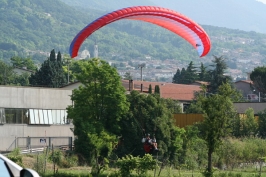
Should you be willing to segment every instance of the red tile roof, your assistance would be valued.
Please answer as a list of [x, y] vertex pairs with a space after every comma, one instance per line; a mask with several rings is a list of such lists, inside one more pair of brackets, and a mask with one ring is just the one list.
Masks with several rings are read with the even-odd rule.
[[[159, 85], [160, 90], [160, 94], [162, 98], [170, 98], [175, 100], [184, 101], [192, 101], [194, 97], [194, 93], [201, 90], [200, 86], [196, 85], [175, 84], [171, 83], [159, 82], [155, 82], [139, 81], [133, 81], [134, 85], [134, 90], [136, 90], [140, 91], [141, 89], [141, 83], [142, 85], [142, 92], [147, 92], [149, 88], [149, 85], [151, 85], [154, 92], [155, 85]], [[124, 87], [125, 87], [128, 92], [129, 89], [129, 81], [127, 80], [122, 80], [122, 83]]]

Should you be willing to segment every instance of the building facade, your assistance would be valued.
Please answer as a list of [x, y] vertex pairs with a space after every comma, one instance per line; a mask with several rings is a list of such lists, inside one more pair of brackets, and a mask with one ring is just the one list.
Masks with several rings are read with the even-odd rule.
[[[49, 88], [25, 87], [4, 86], [0, 86], [0, 152], [2, 151], [11, 150], [15, 147], [20, 147], [13, 144], [20, 143], [16, 141], [17, 138], [30, 137], [73, 137], [73, 133], [71, 130], [73, 127], [67, 116], [67, 112], [66, 110], [67, 106], [72, 105], [70, 97], [72, 93], [72, 90], [57, 89]], [[38, 147], [38, 142], [34, 144]], [[25, 144], [24, 141], [21, 145]]]

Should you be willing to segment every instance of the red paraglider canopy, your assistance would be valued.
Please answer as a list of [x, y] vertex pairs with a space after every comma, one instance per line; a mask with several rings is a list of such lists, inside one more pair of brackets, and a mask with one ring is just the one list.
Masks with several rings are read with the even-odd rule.
[[137, 6], [133, 7], [130, 7], [118, 10], [105, 15], [97, 19], [88, 25], [76, 35], [72, 42], [70, 46], [69, 52], [72, 59], [78, 55], [78, 51], [80, 47], [84, 40], [88, 37], [94, 32], [100, 28], [110, 23], [123, 19], [139, 20], [155, 24], [171, 31], [180, 36], [190, 43], [194, 48], [196, 48], [200, 57], [207, 55], [210, 50], [211, 46], [210, 40], [207, 34], [202, 27], [187, 17], [179, 13], [169, 9], [159, 7], [149, 6]]

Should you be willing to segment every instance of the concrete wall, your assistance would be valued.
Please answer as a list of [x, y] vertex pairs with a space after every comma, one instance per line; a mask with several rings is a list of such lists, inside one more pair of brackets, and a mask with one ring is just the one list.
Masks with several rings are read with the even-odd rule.
[[236, 108], [238, 113], [245, 113], [245, 111], [249, 108], [253, 108], [254, 112], [254, 114], [258, 114], [257, 113], [264, 110], [265, 108], [266, 110], [266, 102], [245, 102], [243, 103], [234, 103], [235, 108]]
[[[44, 137], [42, 138], [49, 137], [72, 137], [74, 141], [74, 135], [70, 128], [73, 128], [74, 126], [70, 124], [64, 125], [46, 125], [48, 126], [42, 125], [36, 125], [16, 124], [3, 124], [5, 125], [0, 125], [0, 152], [5, 151], [10, 147], [9, 151], [15, 148], [15, 144], [13, 144], [16, 137]], [[20, 144], [23, 145], [23, 144], [24, 143]], [[65, 140], [64, 143], [65, 145]]]
[[66, 109], [67, 106], [72, 104], [70, 97], [72, 93], [72, 90], [61, 89], [47, 88], [26, 87], [0, 86], [0, 107], [5, 108], [30, 108], [51, 109]]

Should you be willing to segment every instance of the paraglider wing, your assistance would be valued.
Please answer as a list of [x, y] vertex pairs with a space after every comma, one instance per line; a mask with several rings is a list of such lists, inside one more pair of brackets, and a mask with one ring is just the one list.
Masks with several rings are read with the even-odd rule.
[[97, 19], [88, 25], [78, 33], [71, 43], [69, 51], [71, 57], [73, 58], [78, 55], [78, 51], [84, 40], [88, 37], [94, 32], [104, 26], [110, 23], [123, 19], [139, 20], [155, 24], [169, 30], [185, 39], [187, 41], [197, 50], [200, 57], [207, 55], [210, 50], [211, 46], [210, 40], [207, 34], [202, 27], [187, 17], [181, 14], [171, 10], [165, 8], [150, 6], [136, 6], [134, 7], [130, 7], [118, 10], [105, 15]]

